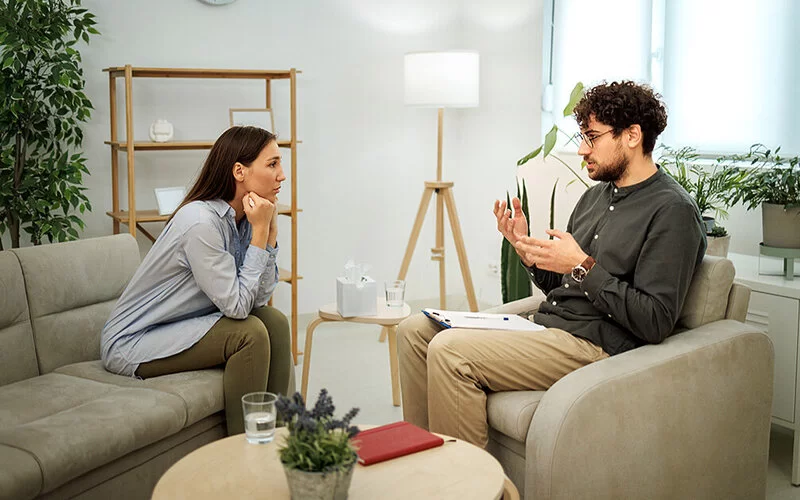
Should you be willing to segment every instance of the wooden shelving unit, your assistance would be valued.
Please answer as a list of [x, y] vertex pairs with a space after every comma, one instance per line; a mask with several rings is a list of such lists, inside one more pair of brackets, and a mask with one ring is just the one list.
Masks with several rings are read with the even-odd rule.
[[[180, 141], [161, 143], [145, 141], [135, 141], [133, 135], [133, 99], [132, 86], [134, 78], [190, 78], [213, 79], [252, 79], [265, 81], [265, 108], [272, 108], [271, 80], [290, 80], [290, 139], [278, 141], [279, 147], [291, 149], [291, 201], [289, 205], [279, 204], [279, 214], [291, 218], [291, 270], [279, 269], [279, 279], [291, 286], [291, 311], [292, 349], [295, 365], [299, 354], [297, 342], [298, 328], [297, 324], [298, 306], [298, 280], [303, 277], [298, 274], [297, 251], [297, 214], [302, 211], [297, 206], [297, 146], [302, 142], [297, 140], [296, 111], [296, 69], [278, 70], [195, 69], [189, 68], [144, 68], [127, 66], [105, 68], [109, 78], [110, 118], [110, 141], [105, 141], [111, 148], [112, 190], [112, 210], [106, 213], [112, 218], [114, 234], [119, 234], [121, 224], [126, 224], [131, 235], [136, 236], [137, 229], [152, 241], [156, 239], [140, 224], [165, 221], [170, 217], [159, 215], [157, 210], [139, 210], [136, 206], [135, 179], [135, 151], [148, 151], [206, 150], [212, 147], [214, 140]], [[125, 97], [125, 138], [119, 138], [117, 123], [117, 78], [123, 78]], [[128, 186], [127, 199], [127, 211], [120, 208], [119, 176], [119, 156], [121, 152], [126, 153]]]

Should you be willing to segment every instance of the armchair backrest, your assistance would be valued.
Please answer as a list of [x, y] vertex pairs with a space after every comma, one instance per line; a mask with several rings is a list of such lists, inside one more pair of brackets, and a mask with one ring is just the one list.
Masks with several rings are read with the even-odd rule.
[[682, 328], [692, 329], [714, 321], [725, 319], [734, 319], [740, 321], [744, 321], [751, 291], [748, 287], [733, 283], [735, 270], [732, 262], [725, 258], [710, 256], [706, 255], [695, 272], [676, 326]]

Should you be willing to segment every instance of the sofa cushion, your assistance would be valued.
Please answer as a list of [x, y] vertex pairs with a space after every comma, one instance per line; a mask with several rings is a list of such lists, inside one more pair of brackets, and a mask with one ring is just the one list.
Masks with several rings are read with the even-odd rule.
[[[149, 389], [122, 388], [111, 386], [112, 390], [71, 408], [54, 412], [23, 424], [10, 426], [3, 425], [0, 429], [0, 444], [25, 451], [32, 455], [41, 467], [42, 486], [40, 493], [45, 493], [81, 475], [177, 432], [182, 428], [186, 418], [183, 401], [175, 395]], [[75, 382], [78, 386], [90, 384], [105, 386], [109, 385], [75, 378]], [[46, 403], [29, 398], [29, 404]], [[59, 374], [52, 377], [74, 378]]]
[[489, 394], [487, 402], [488, 425], [496, 430], [520, 442], [525, 442], [533, 415], [546, 391], [509, 391]]
[[186, 427], [224, 409], [223, 378], [223, 369], [211, 369], [185, 372], [166, 375], [150, 378], [145, 380], [113, 374], [104, 369], [101, 361], [90, 361], [68, 365], [56, 369], [56, 373], [64, 374], [104, 383], [124, 387], [155, 389], [173, 394], [181, 398], [185, 404], [187, 415]]
[[59, 374], [48, 374], [31, 378], [0, 387], [0, 429], [4, 429], [38, 420], [85, 403], [119, 389], [113, 385], [100, 383]]
[[113, 306], [137, 268], [140, 258], [137, 244], [131, 235], [126, 234], [10, 250], [18, 257], [24, 277], [40, 373], [48, 373], [56, 368], [71, 363], [99, 359], [99, 336]]
[[696, 270], [690, 286], [680, 315], [676, 327], [692, 329], [714, 321], [725, 319], [729, 296], [735, 274], [733, 263], [727, 259], [706, 255]]
[[13, 382], [35, 376], [39, 374], [36, 357], [23, 277], [18, 259], [12, 252], [0, 252], [0, 310], [0, 386]]
[[0, 445], [0, 499], [4, 500], [33, 498], [41, 491], [42, 481], [42, 474], [39, 465], [33, 456], [26, 451], [3, 445]]

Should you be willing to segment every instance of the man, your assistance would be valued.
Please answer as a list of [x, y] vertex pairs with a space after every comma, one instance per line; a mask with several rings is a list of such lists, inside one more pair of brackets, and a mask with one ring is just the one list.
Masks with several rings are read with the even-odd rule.
[[400, 375], [405, 419], [418, 426], [457, 437], [483, 447], [487, 444], [486, 391], [545, 390], [566, 374], [588, 364], [648, 343], [659, 343], [673, 332], [695, 269], [705, 253], [706, 243], [700, 213], [690, 196], [652, 161], [656, 139], [666, 126], [666, 109], [649, 87], [626, 81], [602, 84], [589, 90], [573, 111], [582, 132], [579, 153], [586, 160], [589, 178], [601, 182], [587, 190], [575, 207], [565, 231], [547, 230], [555, 239], [526, 237], [528, 224], [517, 198], [513, 199], [513, 217], [505, 202], [496, 201], [494, 208], [498, 230], [513, 245], [537, 287], [548, 295], [532, 319], [548, 329], [534, 332], [446, 329], [419, 313], [399, 324]]

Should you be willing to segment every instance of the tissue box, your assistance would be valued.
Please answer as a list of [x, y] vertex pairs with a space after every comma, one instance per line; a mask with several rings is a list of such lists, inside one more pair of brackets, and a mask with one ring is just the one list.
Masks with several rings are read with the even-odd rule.
[[365, 316], [377, 315], [377, 286], [375, 280], [367, 277], [366, 281], [362, 282], [360, 287], [355, 283], [350, 282], [340, 276], [337, 280], [337, 294], [336, 292], [337, 311], [342, 317]]

